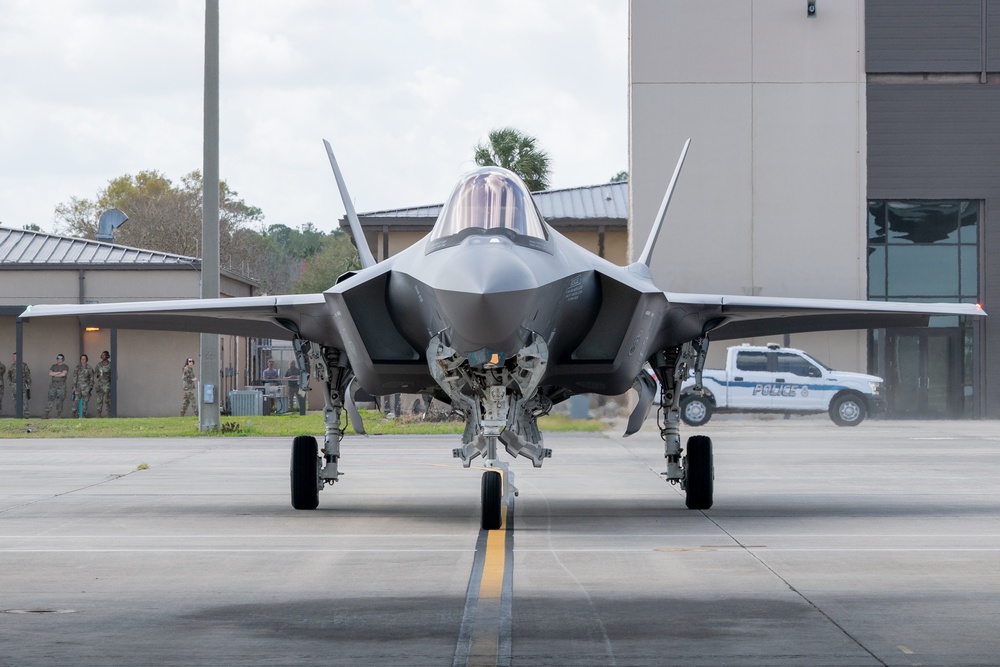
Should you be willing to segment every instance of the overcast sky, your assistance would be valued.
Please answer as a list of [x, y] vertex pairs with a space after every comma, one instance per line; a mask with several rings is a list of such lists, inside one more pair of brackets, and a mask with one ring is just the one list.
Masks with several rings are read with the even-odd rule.
[[[331, 140], [358, 212], [443, 202], [460, 175], [473, 167], [473, 148], [492, 129], [510, 125], [536, 137], [552, 157], [552, 188], [600, 184], [627, 166], [627, 0], [283, 0], [279, 1], [221, 0], [221, 175], [243, 200], [262, 209], [268, 223], [297, 227], [307, 221], [328, 232], [344, 213], [321, 141]], [[52, 231], [55, 206], [73, 197], [92, 198], [114, 177], [154, 168], [175, 182], [202, 164], [204, 0], [0, 0], [0, 224], [17, 228], [33, 223]]]

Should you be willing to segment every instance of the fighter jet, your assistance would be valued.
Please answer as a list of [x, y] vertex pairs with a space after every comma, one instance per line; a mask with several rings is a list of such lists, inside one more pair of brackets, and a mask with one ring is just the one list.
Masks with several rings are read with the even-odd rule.
[[[330, 143], [324, 141], [361, 259], [362, 269], [341, 276], [333, 287], [320, 294], [87, 305], [30, 306], [21, 319], [77, 315], [84, 326], [231, 334], [292, 340], [305, 387], [310, 371], [324, 384], [325, 434], [322, 449], [313, 435], [296, 436], [291, 446], [291, 505], [300, 511], [318, 508], [320, 491], [340, 480], [342, 417], [345, 411], [358, 431], [364, 432], [353, 400], [359, 388], [375, 396], [400, 392], [431, 394], [465, 416], [465, 430], [453, 454], [466, 467], [482, 457], [481, 524], [487, 530], [500, 527], [503, 501], [514, 492], [507, 464], [498, 457], [501, 446], [511, 457], [525, 456], [538, 468], [553, 452], [544, 446], [537, 419], [576, 394], [620, 395], [633, 388], [639, 395], [624, 435], [638, 431], [658, 395], [667, 481], [682, 486], [689, 509], [706, 509], [712, 506], [714, 473], [711, 438], [695, 435], [682, 448], [679, 412], [681, 384], [693, 373], [698, 385], [710, 341], [809, 331], [924, 325], [934, 315], [983, 316], [983, 309], [969, 304], [927, 304], [668, 293], [655, 285], [648, 266], [690, 143], [682, 151], [647, 241], [636, 262], [622, 268], [584, 250], [546, 223], [521, 178], [506, 169], [486, 166], [463, 175], [453, 190], [428, 236], [407, 249], [376, 264], [366, 242]], [[661, 392], [645, 368], [648, 364], [660, 379]]]

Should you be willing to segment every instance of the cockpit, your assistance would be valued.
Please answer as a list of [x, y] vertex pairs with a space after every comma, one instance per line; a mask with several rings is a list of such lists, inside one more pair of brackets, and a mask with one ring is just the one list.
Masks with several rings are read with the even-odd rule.
[[445, 203], [431, 233], [429, 250], [435, 250], [459, 242], [470, 235], [501, 234], [521, 244], [535, 246], [540, 242], [547, 246], [548, 233], [540, 215], [526, 187], [516, 174], [500, 167], [483, 167], [464, 176]]

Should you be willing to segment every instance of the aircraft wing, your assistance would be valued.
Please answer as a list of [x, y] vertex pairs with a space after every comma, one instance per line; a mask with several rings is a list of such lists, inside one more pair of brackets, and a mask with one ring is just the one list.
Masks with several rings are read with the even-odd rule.
[[78, 316], [83, 326], [115, 327], [125, 329], [181, 331], [238, 335], [291, 340], [297, 331], [304, 337], [320, 344], [341, 347], [340, 337], [334, 322], [333, 310], [322, 293], [314, 294], [209, 299], [192, 299], [76, 305], [32, 305], [20, 316], [24, 322], [39, 317]]
[[978, 304], [897, 302], [870, 301], [687, 294], [665, 292], [670, 308], [685, 311], [685, 316], [700, 319], [703, 329], [709, 331], [709, 340], [727, 340], [803, 332], [894, 327], [926, 326], [930, 317], [943, 315], [976, 317], [987, 315]]

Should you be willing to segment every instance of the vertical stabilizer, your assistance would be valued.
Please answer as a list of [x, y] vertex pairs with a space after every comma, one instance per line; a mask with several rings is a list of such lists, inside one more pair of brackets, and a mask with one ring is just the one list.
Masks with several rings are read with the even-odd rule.
[[373, 266], [377, 263], [370, 250], [348, 192], [330, 143], [325, 139], [323, 140], [345, 209], [355, 243], [359, 252], [362, 268]]
[[651, 229], [644, 248], [637, 262], [649, 267], [653, 249], [665, 218], [666, 213], [680, 172], [684, 162], [691, 142], [691, 138], [687, 138], [669, 184], [658, 212], [657, 217]]

